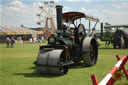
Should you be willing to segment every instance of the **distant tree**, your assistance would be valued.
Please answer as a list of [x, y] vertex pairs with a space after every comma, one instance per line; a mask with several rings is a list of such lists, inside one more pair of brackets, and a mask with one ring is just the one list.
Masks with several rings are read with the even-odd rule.
[[106, 22], [105, 25], [112, 25], [110, 23]]
[[22, 25], [21, 23], [21, 27], [24, 27], [23, 23]]

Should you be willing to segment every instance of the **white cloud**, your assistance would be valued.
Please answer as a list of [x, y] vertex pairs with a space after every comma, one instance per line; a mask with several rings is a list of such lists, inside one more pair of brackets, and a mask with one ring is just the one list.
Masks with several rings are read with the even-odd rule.
[[81, 8], [80, 11], [85, 13], [86, 14], [94, 14], [98, 12], [98, 10], [96, 9], [91, 9], [93, 10], [89, 9]]
[[16, 15], [14, 16], [19, 15], [20, 17], [22, 13], [22, 15], [29, 14], [28, 8], [29, 10], [29, 5], [25, 4], [18, 0], [16, 0], [11, 2], [10, 2], [6, 4], [1, 5], [2, 13], [4, 15], [12, 16]]
[[59, 2], [59, 0], [54, 0], [55, 2]]
[[66, 1], [73, 2], [77, 2], [81, 0], [64, 0]]
[[[25, 26], [29, 27], [36, 26], [40, 26], [36, 24], [38, 20], [37, 14], [40, 9], [39, 10], [39, 6], [43, 5], [42, 4], [41, 2], [36, 2], [38, 1], [33, 2], [29, 5], [24, 3], [21, 1], [16, 0], [5, 4], [0, 5], [3, 7], [1, 7], [2, 11], [1, 10], [2, 16], [1, 14], [2, 18], [1, 20], [2, 20], [0, 24], [5, 25], [10, 25], [8, 26], [16, 25], [20, 26], [22, 24]], [[68, 10], [71, 9], [67, 7], [64, 9]]]
[[82, 0], [86, 2], [84, 3], [91, 3], [93, 1], [89, 0]]
[[[124, 16], [128, 15], [128, 12], [122, 11], [117, 11], [108, 9], [104, 9], [103, 12], [108, 15], [114, 17]], [[116, 15], [117, 16], [112, 16], [112, 15]]]
[[46, 1], [52, 1], [59, 2], [61, 0], [43, 0]]
[[121, 2], [123, 3], [115, 4], [116, 3], [112, 4], [113, 7], [118, 8], [128, 8], [128, 2]]
[[113, 24], [128, 24], [127, 19], [128, 21], [128, 16], [127, 18], [128, 14], [128, 12], [124, 11], [118, 11], [110, 9], [105, 9], [103, 10], [102, 11], [102, 21], [104, 18], [104, 21], [109, 22]]
[[112, 9], [101, 9], [103, 10], [99, 9], [89, 9], [81, 8], [80, 11], [86, 13], [84, 14], [95, 16], [93, 17], [98, 17], [99, 18], [101, 22], [107, 22], [113, 24], [128, 24], [128, 20], [127, 22], [128, 18], [127, 15], [128, 17], [128, 11], [126, 11], [120, 10], [120, 11]]
[[[24, 26], [29, 26], [27, 27], [35, 26], [39, 26], [37, 25], [36, 25], [37, 17], [36, 15], [38, 11], [40, 5], [42, 5], [42, 3], [37, 1], [33, 2], [30, 4], [26, 4], [19, 0], [17, 0], [4, 4], [0, 4], [0, 10], [1, 8], [0, 12], [1, 16], [2, 16], [0, 20], [2, 20], [2, 24], [7, 25], [19, 25], [24, 24]], [[78, 11], [84, 12], [86, 14], [98, 17], [101, 20], [99, 21], [108, 22], [112, 24], [128, 24], [128, 16], [127, 18], [128, 14], [128, 10], [127, 12], [128, 6], [128, 1], [127, 3], [121, 2], [123, 3], [114, 3], [111, 5], [110, 6], [116, 7], [114, 8], [107, 8], [105, 4], [96, 4], [95, 7], [96, 7], [95, 9], [90, 7], [89, 9], [84, 8], [84, 5], [83, 8], [79, 9]], [[64, 8], [64, 12], [70, 11], [75, 8], [70, 8], [73, 6], [67, 7], [69, 6], [63, 6]], [[91, 0], [84, 0], [85, 2], [87, 1], [91, 2]], [[58, 1], [60, 1], [60, 0], [56, 0]], [[69, 0], [72, 1], [74, 0]], [[55, 1], [57, 1], [55, 0], [53, 0]], [[79, 0], [75, 0], [77, 1]]]
[[96, 7], [101, 9], [105, 7], [104, 5], [98, 4], [100, 5], [96, 5]]
[[28, 5], [20, 1], [16, 0], [11, 2], [10, 2], [6, 4], [2, 4], [1, 7], [2, 11], [1, 9], [1, 15], [2, 17], [1, 22], [0, 24], [5, 25], [10, 25], [10, 26], [14, 25], [18, 25], [20, 26], [21, 24], [25, 24], [24, 25], [29, 27], [30, 26], [31, 28], [31, 25], [36, 25], [36, 19], [34, 19], [38, 16], [36, 16], [37, 12], [37, 10], [39, 6], [41, 3], [39, 2], [33, 2], [33, 3], [32, 5]]
[[86, 3], [90, 3], [92, 1], [90, 0], [64, 0], [66, 1], [73, 2], [77, 2], [84, 1]]
[[16, 0], [14, 1], [9, 3], [10, 6], [11, 4], [11, 6], [19, 8], [24, 9], [28, 7], [29, 6], [25, 4], [18, 0]]
[[39, 6], [37, 7], [44, 5], [40, 2], [33, 2], [32, 6], [36, 7]]
[[67, 12], [71, 10], [71, 8], [67, 6], [64, 6], [64, 10], [63, 8], [64, 11], [62, 12]]
[[0, 15], [2, 11], [2, 7], [0, 3]]
[[8, 8], [14, 12], [20, 12], [20, 8], [14, 7], [10, 7]]
[[121, 8], [121, 6], [117, 4], [113, 4], [113, 7], [117, 8]]
[[121, 3], [121, 6], [124, 8], [128, 8], [128, 1], [127, 3], [125, 2], [126, 3]]

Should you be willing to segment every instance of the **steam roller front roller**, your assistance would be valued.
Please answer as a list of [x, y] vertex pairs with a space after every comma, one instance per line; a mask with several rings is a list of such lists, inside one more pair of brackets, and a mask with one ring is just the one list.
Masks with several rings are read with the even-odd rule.
[[35, 63], [37, 67], [37, 69], [38, 69], [40, 73], [45, 74], [51, 74], [58, 75], [62, 75], [67, 73], [69, 68], [69, 65], [62, 65], [63, 62], [66, 62], [64, 54], [64, 51], [61, 49], [55, 49], [53, 50], [40, 50], [40, 51], [37, 57], [37, 61]]
[[98, 43], [95, 39], [95, 38], [90, 37], [86, 37], [83, 41], [82, 50], [83, 51], [82, 56], [84, 63], [86, 66], [92, 66], [96, 64], [98, 56]]

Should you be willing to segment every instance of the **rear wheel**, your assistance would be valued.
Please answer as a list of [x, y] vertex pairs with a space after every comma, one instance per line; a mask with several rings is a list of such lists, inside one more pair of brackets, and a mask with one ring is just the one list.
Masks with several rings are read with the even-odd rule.
[[87, 66], [91, 66], [95, 64], [95, 62], [94, 64], [95, 60], [94, 56], [91, 56], [91, 53], [87, 52], [88, 53], [84, 53], [83, 56], [84, 56], [83, 59], [85, 65]]
[[92, 66], [96, 64], [97, 60], [98, 52], [97, 43], [95, 39], [92, 39], [89, 46], [89, 50], [88, 51], [83, 53], [82, 55], [84, 63], [86, 66]]

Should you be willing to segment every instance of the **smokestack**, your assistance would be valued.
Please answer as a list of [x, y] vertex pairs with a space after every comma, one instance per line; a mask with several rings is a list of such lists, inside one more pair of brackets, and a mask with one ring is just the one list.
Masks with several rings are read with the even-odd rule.
[[101, 40], [103, 37], [103, 22], [101, 22]]
[[56, 6], [56, 10], [57, 22], [57, 30], [62, 30], [62, 10], [63, 6], [59, 5]]

